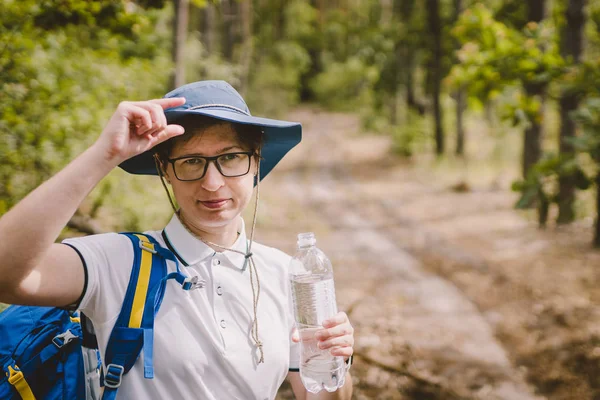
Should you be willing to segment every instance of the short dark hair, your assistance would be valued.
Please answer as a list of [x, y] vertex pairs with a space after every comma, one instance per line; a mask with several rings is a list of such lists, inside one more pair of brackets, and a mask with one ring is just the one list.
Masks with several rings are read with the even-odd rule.
[[240, 124], [200, 115], [187, 115], [174, 122], [184, 127], [186, 134], [179, 136], [173, 138], [156, 146], [156, 153], [163, 167], [166, 167], [172, 150], [176, 143], [185, 143], [197, 135], [201, 134], [208, 128], [216, 125], [227, 124], [231, 126], [236, 135], [236, 139], [244, 146], [250, 150], [257, 151], [261, 148], [264, 139], [264, 135], [261, 127], [254, 125]]

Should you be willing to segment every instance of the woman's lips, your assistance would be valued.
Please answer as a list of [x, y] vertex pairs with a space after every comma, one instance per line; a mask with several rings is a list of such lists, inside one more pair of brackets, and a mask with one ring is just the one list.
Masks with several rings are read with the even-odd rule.
[[227, 203], [228, 199], [216, 199], [218, 200], [201, 201], [199, 202], [203, 205], [208, 208], [213, 209], [217, 209], [221, 208]]

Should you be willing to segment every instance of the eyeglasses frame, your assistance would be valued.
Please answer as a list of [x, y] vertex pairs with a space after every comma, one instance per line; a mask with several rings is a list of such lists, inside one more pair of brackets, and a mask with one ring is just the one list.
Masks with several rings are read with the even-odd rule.
[[[170, 159], [167, 159], [168, 162], [172, 164], [173, 169], [175, 177], [180, 181], [185, 182], [191, 182], [195, 181], [200, 180], [205, 177], [210, 163], [213, 162], [220, 174], [224, 177], [238, 177], [246, 175], [250, 172], [252, 156], [256, 155], [256, 151], [252, 150], [251, 151], [241, 152], [235, 152], [225, 153], [215, 156], [210, 156], [188, 155]], [[189, 158], [201, 158], [207, 161], [206, 162], [203, 173], [199, 178], [186, 180], [187, 179], [180, 179], [177, 175], [175, 166], [175, 162], [182, 159], [187, 159]], [[221, 169], [220, 165], [217, 161], [218, 158], [228, 155], [233, 155], [236, 154], [244, 154], [248, 156], [248, 170], [244, 173], [237, 175], [225, 175]]]

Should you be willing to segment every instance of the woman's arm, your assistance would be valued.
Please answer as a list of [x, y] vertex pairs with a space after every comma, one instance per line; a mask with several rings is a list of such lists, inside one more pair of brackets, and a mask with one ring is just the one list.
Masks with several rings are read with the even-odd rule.
[[102, 178], [123, 161], [143, 152], [172, 137], [183, 133], [183, 128], [177, 125], [167, 125], [163, 109], [182, 105], [185, 99], [172, 98], [138, 102], [124, 102], [120, 104], [96, 142], [57, 174], [34, 190], [0, 219], [0, 298], [0, 302], [37, 305], [64, 306], [75, 303], [84, 289], [84, 273], [81, 260], [75, 251], [68, 246], [54, 243], [83, 200]]

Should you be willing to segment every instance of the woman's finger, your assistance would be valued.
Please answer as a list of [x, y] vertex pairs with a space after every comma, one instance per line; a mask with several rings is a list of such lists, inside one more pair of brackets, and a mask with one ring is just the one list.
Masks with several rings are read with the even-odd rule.
[[142, 108], [148, 111], [150, 114], [152, 122], [152, 126], [151, 130], [154, 132], [145, 132], [148, 133], [154, 133], [163, 129], [166, 128], [167, 124], [166, 116], [165, 116], [163, 108], [158, 104], [150, 101], [140, 102], [133, 103], [138, 107]]
[[336, 347], [331, 349], [330, 350], [330, 354], [334, 356], [339, 356], [344, 357], [345, 361], [346, 360], [351, 356], [353, 355], [354, 351], [353, 352], [353, 347]]
[[326, 340], [331, 337], [336, 337], [346, 335], [353, 335], [354, 331], [352, 326], [348, 321], [346, 323], [332, 327], [333, 328], [323, 329], [316, 333], [315, 337], [319, 340]]
[[354, 344], [354, 339], [352, 335], [343, 335], [345, 336], [340, 336], [329, 339], [318, 343], [318, 347], [321, 349], [326, 349], [334, 347], [352, 347]]
[[291, 338], [294, 343], [299, 343], [300, 341], [300, 335], [296, 327], [295, 329], [294, 327]]
[[172, 98], [165, 98], [149, 100], [148, 102], [153, 103], [158, 105], [164, 110], [170, 108], [179, 106], [185, 104], [185, 98], [181, 97], [176, 97]]
[[150, 135], [148, 136], [151, 148], [173, 137], [181, 135], [186, 131], [184, 129], [181, 125], [171, 124], [154, 135]]
[[350, 321], [349, 320], [347, 314], [344, 312], [340, 312], [335, 315], [323, 321], [323, 327], [327, 328], [331, 327], [345, 323]]
[[132, 103], [125, 103], [119, 107], [123, 107], [123, 113], [124, 117], [128, 120], [130, 124], [130, 128], [135, 134], [140, 135], [144, 134], [153, 128], [153, 124], [151, 115], [149, 111], [145, 109], [135, 105]]

